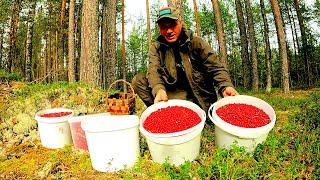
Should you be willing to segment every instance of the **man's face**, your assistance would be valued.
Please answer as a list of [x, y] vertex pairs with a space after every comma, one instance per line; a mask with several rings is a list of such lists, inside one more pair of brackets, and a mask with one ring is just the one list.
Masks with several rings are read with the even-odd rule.
[[181, 32], [182, 28], [182, 22], [179, 20], [175, 20], [168, 18], [164, 18], [158, 22], [159, 30], [160, 28], [160, 33], [165, 39], [168, 43], [172, 43], [176, 41], [177, 41], [178, 38]]

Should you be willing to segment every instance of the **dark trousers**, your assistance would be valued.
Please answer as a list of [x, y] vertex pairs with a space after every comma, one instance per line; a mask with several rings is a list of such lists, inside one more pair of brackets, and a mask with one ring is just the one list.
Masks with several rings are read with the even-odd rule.
[[[149, 87], [148, 79], [147, 79], [145, 74], [141, 73], [138, 73], [133, 79], [132, 81], [132, 85], [135, 91], [142, 100], [146, 105], [147, 106], [154, 104], [154, 98], [156, 98], [152, 95], [152, 91], [151, 87]], [[177, 89], [173, 91], [167, 91], [168, 99], [181, 99], [186, 100], [193, 101], [192, 99], [188, 98], [187, 97], [187, 92], [184, 90]]]

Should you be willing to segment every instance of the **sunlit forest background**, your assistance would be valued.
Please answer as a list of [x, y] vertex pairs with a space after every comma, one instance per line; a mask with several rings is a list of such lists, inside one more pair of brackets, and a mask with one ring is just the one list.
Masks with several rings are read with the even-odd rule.
[[122, 78], [130, 81], [137, 72], [146, 72], [148, 57], [148, 48], [151, 42], [156, 39], [159, 34], [155, 22], [158, 9], [168, 4], [176, 7], [180, 11], [186, 27], [191, 29], [198, 35], [207, 40], [220, 56], [228, 68], [235, 86], [254, 90], [263, 89], [270, 91], [271, 87], [280, 87], [286, 92], [293, 88], [307, 88], [319, 85], [320, 53], [320, 0], [307, 1], [293, 0], [272, 0], [268, 1], [260, 0], [228, 0], [224, 1], [212, 0], [194, 0], [150, 1], [146, 0], [138, 3], [146, 3], [146, 9], [145, 16], [138, 17], [133, 23], [127, 15], [134, 12], [128, 12], [125, 1], [93, 0], [0, 0], [0, 56], [1, 80], [8, 78], [22, 80], [31, 83], [51, 83], [57, 81], [81, 81], [104, 88], [117, 79]]
[[[320, 130], [319, 126], [320, 98], [320, 0], [156, 0], [0, 0], [0, 179], [320, 179]], [[148, 146], [144, 137], [140, 134], [140, 154], [138, 162], [131, 168], [112, 173], [102, 173], [95, 170], [92, 166], [89, 153], [76, 150], [72, 144], [59, 149], [48, 149], [41, 145], [35, 114], [41, 110], [50, 108], [61, 107], [72, 109], [75, 116], [104, 113], [108, 111], [108, 93], [113, 84], [118, 81], [126, 81], [130, 83], [135, 74], [147, 71], [149, 45], [160, 36], [156, 22], [158, 10], [165, 6], [173, 6], [179, 11], [185, 27], [208, 41], [228, 69], [238, 93], [257, 97], [269, 103], [276, 111], [276, 123], [263, 144], [259, 144], [253, 153], [249, 154], [242, 148], [235, 146], [228, 150], [215, 145], [215, 127], [209, 120], [203, 129], [199, 156], [193, 162], [187, 162], [179, 166], [173, 166], [167, 163], [161, 164], [153, 162]], [[146, 107], [138, 96], [133, 103], [135, 115], [140, 116]], [[126, 90], [120, 85], [113, 88], [114, 92]], [[143, 6], [144, 11], [137, 10]], [[132, 4], [139, 8], [135, 9]]]

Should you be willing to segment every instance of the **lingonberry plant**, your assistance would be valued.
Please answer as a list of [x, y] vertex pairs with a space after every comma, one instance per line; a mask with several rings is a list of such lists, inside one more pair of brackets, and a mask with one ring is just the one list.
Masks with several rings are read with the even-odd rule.
[[162, 108], [150, 114], [145, 120], [143, 125], [146, 130], [152, 133], [172, 133], [182, 131], [190, 128], [193, 127], [201, 122], [201, 120], [198, 114], [192, 110], [188, 108], [179, 106], [168, 106], [170, 107]]
[[255, 128], [264, 126], [270, 123], [271, 121], [268, 115], [262, 110], [254, 106], [246, 104], [242, 104], [238, 103], [240, 104], [228, 104], [218, 108], [216, 112], [219, 117], [226, 122], [239, 127], [250, 128]]

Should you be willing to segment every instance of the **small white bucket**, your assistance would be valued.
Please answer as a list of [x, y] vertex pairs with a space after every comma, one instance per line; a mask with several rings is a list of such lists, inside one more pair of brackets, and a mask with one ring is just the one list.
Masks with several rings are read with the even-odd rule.
[[[230, 149], [231, 145], [235, 143], [239, 146], [245, 147], [248, 152], [253, 152], [257, 145], [265, 141], [267, 137], [269, 132], [275, 125], [276, 117], [274, 109], [266, 102], [258, 98], [250, 96], [242, 95], [238, 95], [236, 96], [231, 96], [223, 98], [211, 105], [208, 111], [208, 115], [210, 119], [215, 125], [215, 142], [217, 146], [226, 148]], [[247, 128], [235, 126], [224, 121], [216, 114], [216, 110], [225, 105], [229, 104], [233, 104], [235, 103], [252, 105], [264, 111], [268, 115], [272, 122], [264, 126], [255, 128]]]
[[89, 151], [92, 164], [93, 168], [98, 171], [105, 172], [110, 172], [132, 167], [138, 159], [140, 150], [139, 141], [139, 130], [138, 132], [139, 118], [134, 115], [102, 115], [100, 116], [91, 116], [86, 118], [85, 120], [81, 121], [81, 126], [85, 133]]
[[[193, 161], [199, 154], [200, 149], [200, 145], [201, 133], [205, 124], [206, 116], [205, 112], [197, 105], [189, 101], [183, 100], [169, 100], [166, 102], [161, 102], [154, 104], [146, 109], [141, 115], [140, 126], [140, 131], [145, 137], [152, 157], [153, 161], [159, 163], [163, 163], [167, 162], [173, 165], [178, 165], [182, 164], [187, 161]], [[151, 113], [163, 108], [169, 107], [170, 106], [180, 106], [188, 108], [192, 110], [198, 114], [201, 119], [201, 122], [195, 126], [186, 130], [174, 133], [160, 134], [151, 133], [144, 129], [143, 124], [146, 119]]]
[[86, 139], [84, 130], [81, 127], [81, 121], [82, 121], [88, 118], [98, 117], [102, 115], [110, 115], [110, 113], [102, 113], [100, 114], [92, 114], [80, 116], [74, 116], [69, 118], [68, 120], [70, 127], [73, 143], [73, 144], [76, 150], [77, 149], [88, 150], [87, 141]]
[[[69, 109], [63, 108], [52, 108], [54, 109], [50, 109], [42, 110], [36, 113], [35, 118], [37, 120], [38, 124], [38, 128], [42, 145], [48, 148], [54, 149], [59, 148], [61, 148], [68, 144], [72, 144], [72, 139], [69, 126], [68, 119], [69, 118], [73, 116], [73, 111]], [[41, 117], [45, 114], [53, 113], [57, 113], [59, 112], [70, 112], [71, 114], [59, 117]]]

